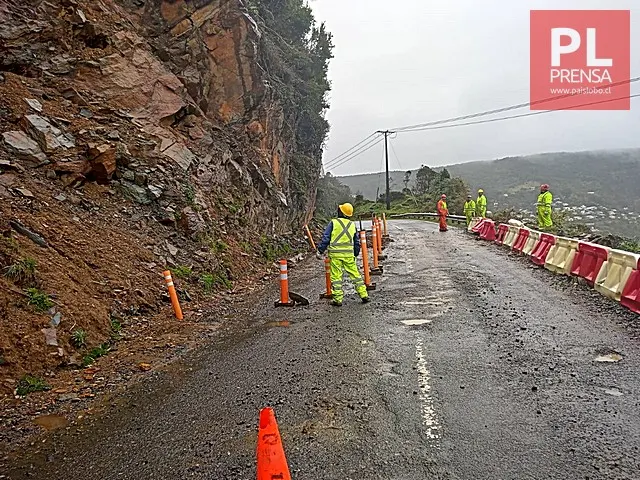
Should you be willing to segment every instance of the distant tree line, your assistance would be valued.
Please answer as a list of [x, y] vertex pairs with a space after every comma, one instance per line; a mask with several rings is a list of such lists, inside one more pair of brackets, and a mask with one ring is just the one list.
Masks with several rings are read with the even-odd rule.
[[[447, 195], [449, 211], [453, 214], [462, 214], [466, 197], [469, 192], [467, 186], [462, 179], [451, 176], [448, 170], [444, 169], [439, 172], [423, 165], [415, 173], [415, 187], [409, 188], [413, 174], [412, 170], [408, 171], [404, 175], [402, 191], [392, 190], [389, 196], [393, 212], [412, 211], [435, 211], [437, 202], [443, 193]], [[365, 213], [372, 210], [377, 211], [382, 211], [386, 205], [386, 193], [380, 194], [374, 202], [365, 199], [360, 193], [353, 194], [348, 186], [344, 185], [338, 178], [328, 173], [319, 180], [316, 207], [316, 216], [320, 218], [328, 218], [334, 216], [339, 204], [349, 201], [353, 203], [359, 213]]]

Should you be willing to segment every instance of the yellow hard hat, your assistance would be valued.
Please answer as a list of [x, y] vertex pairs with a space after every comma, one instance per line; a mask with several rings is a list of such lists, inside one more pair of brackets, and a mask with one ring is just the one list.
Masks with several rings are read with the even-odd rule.
[[483, 189], [479, 189], [478, 192], [479, 193], [484, 193], [484, 190]]
[[354, 209], [351, 203], [346, 203], [339, 206], [339, 210], [346, 216], [348, 217], [352, 217], [354, 212]]

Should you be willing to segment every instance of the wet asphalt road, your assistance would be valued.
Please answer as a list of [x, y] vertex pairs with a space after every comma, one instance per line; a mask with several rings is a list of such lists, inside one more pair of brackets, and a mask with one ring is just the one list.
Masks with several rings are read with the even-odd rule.
[[[255, 479], [255, 441], [259, 408], [274, 406], [295, 480], [341, 479], [447, 480], [516, 479], [640, 479], [640, 342], [631, 322], [640, 320], [606, 304], [601, 298], [509, 255], [503, 249], [453, 230], [441, 235], [433, 223], [393, 222], [384, 276], [376, 278], [378, 288], [370, 305], [361, 305], [352, 292], [341, 310], [315, 299], [324, 286], [321, 262], [311, 262], [290, 272], [292, 289], [313, 298], [311, 307], [274, 310], [274, 293], [256, 302], [253, 317], [209, 347], [130, 390], [105, 416], [78, 432], [57, 434], [38, 453], [24, 452], [7, 474], [12, 479]], [[596, 363], [594, 358], [613, 349], [624, 357], [619, 363]], [[289, 320], [288, 328], [268, 323]]]

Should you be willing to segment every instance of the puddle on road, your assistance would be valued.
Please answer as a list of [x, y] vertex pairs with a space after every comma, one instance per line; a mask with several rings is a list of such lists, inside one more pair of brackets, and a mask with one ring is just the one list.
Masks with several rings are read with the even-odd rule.
[[283, 320], [285, 321], [274, 321], [268, 322], [264, 325], [267, 327], [273, 328], [278, 327], [289, 327], [291, 326], [291, 322], [287, 320]]
[[603, 392], [606, 394], [613, 396], [619, 397], [620, 396], [624, 396], [622, 395], [624, 394], [617, 389], [613, 388], [611, 389], [607, 389]]
[[53, 430], [65, 427], [70, 423], [64, 416], [51, 414], [52, 415], [42, 415], [37, 417], [33, 419], [33, 422], [47, 430]]
[[623, 359], [622, 355], [615, 353], [611, 353], [606, 355], [601, 355], [595, 358], [596, 363], [597, 362], [606, 363], [616, 363], [622, 360]]
[[429, 319], [414, 319], [412, 320], [404, 320], [400, 322], [404, 324], [404, 325], [411, 326], [417, 326], [431, 323], [433, 321]]

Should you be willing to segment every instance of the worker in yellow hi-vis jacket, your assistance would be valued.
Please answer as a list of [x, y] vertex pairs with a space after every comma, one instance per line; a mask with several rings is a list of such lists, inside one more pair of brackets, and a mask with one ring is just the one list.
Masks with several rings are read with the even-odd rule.
[[357, 229], [354, 222], [350, 220], [354, 211], [353, 207], [349, 202], [338, 206], [338, 217], [333, 219], [326, 227], [322, 240], [318, 248], [317, 256], [320, 260], [327, 250], [330, 262], [330, 271], [332, 290], [332, 305], [340, 307], [344, 299], [343, 284], [343, 275], [346, 271], [363, 303], [369, 303], [368, 292], [364, 281], [361, 276], [356, 263], [356, 259], [360, 252], [360, 244], [357, 238]]
[[553, 196], [549, 189], [550, 188], [548, 184], [543, 184], [540, 188], [540, 193], [537, 201], [538, 227], [544, 231], [548, 230], [553, 227], [552, 214], [552, 208]]
[[482, 218], [486, 218], [487, 210], [487, 199], [484, 193], [484, 189], [478, 189], [478, 197], [476, 203], [476, 212], [477, 216]]
[[473, 200], [471, 195], [470, 194], [467, 196], [467, 200], [464, 205], [464, 213], [466, 217], [467, 223], [467, 227], [469, 226], [472, 220], [476, 215], [476, 202], [474, 201]]

